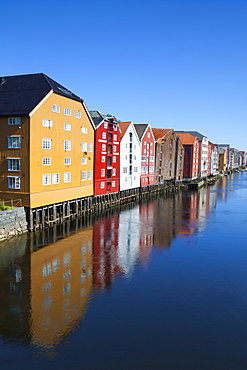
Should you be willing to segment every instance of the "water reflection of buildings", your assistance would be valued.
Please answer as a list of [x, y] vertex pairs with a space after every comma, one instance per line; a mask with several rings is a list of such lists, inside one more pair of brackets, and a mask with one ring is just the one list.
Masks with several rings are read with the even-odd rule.
[[36, 251], [31, 254], [31, 328], [32, 342], [38, 346], [47, 347], [52, 347], [58, 343], [74, 326], [82, 317], [86, 309], [89, 298], [92, 285], [92, 228], [88, 228], [75, 234]]

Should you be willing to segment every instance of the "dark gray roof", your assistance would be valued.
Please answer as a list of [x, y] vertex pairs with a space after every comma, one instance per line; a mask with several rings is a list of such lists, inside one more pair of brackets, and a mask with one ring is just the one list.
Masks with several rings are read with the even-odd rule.
[[197, 137], [198, 137], [199, 141], [202, 141], [203, 137], [208, 137], [196, 131], [175, 131], [175, 133], [189, 133]]
[[141, 140], [144, 133], [149, 124], [134, 124], [134, 126], [136, 130], [138, 136], [140, 140]]
[[41, 72], [37, 74], [33, 74], [13, 76], [0, 77], [0, 116], [9, 116], [26, 115], [30, 113], [41, 100], [45, 97], [47, 93], [53, 89], [55, 93], [65, 96], [78, 101], [83, 101], [80, 97], [74, 94], [69, 90]]
[[105, 119], [105, 116], [98, 111], [89, 111], [91, 117], [96, 127]]

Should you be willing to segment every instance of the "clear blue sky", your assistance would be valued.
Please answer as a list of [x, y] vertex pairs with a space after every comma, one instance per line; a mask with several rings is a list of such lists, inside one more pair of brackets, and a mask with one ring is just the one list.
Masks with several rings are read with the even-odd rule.
[[1, 76], [43, 72], [83, 98], [89, 109], [113, 114], [122, 121], [131, 120], [137, 123], [149, 122], [154, 128], [172, 128], [176, 130], [196, 130], [207, 136], [214, 143], [229, 143], [233, 147], [247, 151], [247, 0], [93, 0], [0, 0]]

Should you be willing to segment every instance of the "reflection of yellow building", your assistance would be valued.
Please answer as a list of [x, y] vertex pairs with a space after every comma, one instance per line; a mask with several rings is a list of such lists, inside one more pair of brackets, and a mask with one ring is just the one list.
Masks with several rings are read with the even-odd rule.
[[31, 255], [31, 326], [32, 340], [36, 345], [49, 348], [57, 344], [71, 329], [80, 319], [85, 312], [92, 285], [92, 228], [88, 228], [65, 239], [60, 240], [49, 246], [34, 252]]

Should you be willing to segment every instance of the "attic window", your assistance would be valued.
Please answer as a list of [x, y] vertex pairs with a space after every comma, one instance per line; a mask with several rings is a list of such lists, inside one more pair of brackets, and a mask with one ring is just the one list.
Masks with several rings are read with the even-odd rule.
[[21, 123], [21, 117], [12, 117], [8, 118], [8, 125], [20, 125]]

